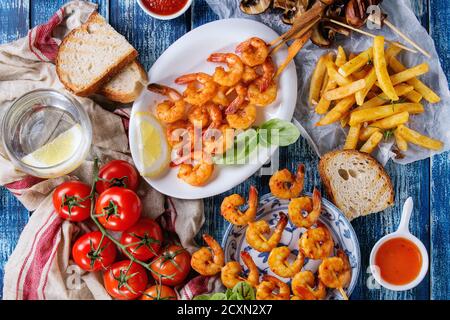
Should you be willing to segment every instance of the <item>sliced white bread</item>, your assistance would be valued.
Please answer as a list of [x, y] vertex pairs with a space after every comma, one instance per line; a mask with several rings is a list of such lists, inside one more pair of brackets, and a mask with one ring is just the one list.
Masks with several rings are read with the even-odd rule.
[[139, 62], [135, 60], [124, 68], [114, 77], [100, 89], [99, 93], [103, 95], [109, 100], [124, 103], [129, 103], [134, 101], [140, 94], [142, 90], [146, 85], [148, 81], [147, 73]]
[[83, 25], [71, 31], [63, 40], [60, 46], [56, 60], [56, 71], [60, 80], [64, 86], [76, 94], [82, 96], [88, 96], [95, 93], [107, 82], [137, 57], [138, 53], [128, 42], [125, 38], [116, 31], [106, 22], [102, 16], [97, 13], [93, 13]]
[[368, 154], [353, 150], [345, 150], [329, 152], [322, 157], [319, 163], [319, 173], [329, 196], [332, 201], [346, 216], [349, 220], [372, 213], [380, 212], [393, 204], [394, 200], [394, 192], [391, 180], [389, 176], [381, 165], [372, 157]]

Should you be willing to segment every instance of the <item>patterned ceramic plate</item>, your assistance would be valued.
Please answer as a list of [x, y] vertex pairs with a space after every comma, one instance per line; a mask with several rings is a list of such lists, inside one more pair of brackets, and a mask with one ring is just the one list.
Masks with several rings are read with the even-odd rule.
[[[331, 203], [327, 199], [322, 199], [322, 206], [323, 210], [320, 219], [328, 228], [331, 232], [335, 245], [335, 254], [338, 249], [343, 249], [348, 256], [352, 269], [352, 276], [350, 284], [346, 290], [348, 297], [351, 294], [356, 284], [360, 270], [360, 249], [357, 237], [351, 225], [341, 212]], [[249, 252], [262, 274], [276, 275], [270, 270], [267, 262], [269, 253], [261, 253], [251, 248], [248, 244], [245, 238], [246, 227], [239, 227], [230, 224], [224, 236], [222, 243], [225, 253], [226, 262], [231, 261], [237, 261], [244, 265], [240, 257], [240, 252], [245, 251]], [[260, 205], [257, 216], [258, 220], [266, 220], [272, 228], [277, 224], [279, 217], [279, 212], [287, 213], [289, 201], [277, 199], [270, 194], [266, 194], [260, 198]], [[288, 246], [291, 250], [292, 254], [296, 256], [298, 252], [298, 238], [307, 230], [303, 228], [297, 228], [289, 221], [285, 229], [279, 245]], [[316, 272], [320, 264], [321, 260], [314, 260], [306, 258], [303, 270], [309, 270]], [[338, 290], [330, 290], [326, 299], [343, 299]], [[290, 285], [290, 279], [281, 279], [283, 280]], [[306, 194], [308, 197], [312, 194]]]

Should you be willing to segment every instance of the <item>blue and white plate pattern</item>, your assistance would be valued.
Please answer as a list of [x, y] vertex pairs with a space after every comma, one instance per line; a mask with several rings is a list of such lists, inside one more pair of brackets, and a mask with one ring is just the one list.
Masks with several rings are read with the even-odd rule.
[[[338, 249], [343, 249], [348, 256], [352, 269], [352, 274], [351, 281], [346, 291], [349, 297], [356, 285], [360, 269], [360, 249], [357, 237], [350, 223], [341, 212], [341, 211], [326, 199], [322, 199], [322, 212], [320, 221], [326, 225], [331, 232], [335, 245], [335, 254]], [[246, 226], [242, 227], [236, 226], [230, 224], [226, 232], [222, 241], [222, 246], [224, 249], [226, 262], [231, 261], [237, 261], [246, 269], [245, 264], [241, 261], [240, 252], [245, 251], [249, 252], [259, 269], [261, 274], [268, 274], [276, 276], [269, 268], [267, 260], [270, 253], [262, 253], [255, 250], [249, 246], [245, 238]], [[273, 230], [279, 219], [279, 212], [283, 212], [287, 215], [289, 201], [277, 199], [270, 194], [266, 194], [260, 198], [257, 220], [266, 220]], [[282, 237], [279, 246], [288, 246], [291, 250], [291, 255], [296, 256], [298, 252], [298, 240], [306, 230], [305, 228], [298, 228], [289, 221], [285, 229]], [[315, 273], [322, 260], [314, 260], [306, 258], [303, 270], [310, 270]], [[343, 299], [338, 290], [330, 290], [326, 299], [333, 300]], [[290, 285], [291, 279], [280, 278]], [[306, 193], [306, 195], [311, 197], [311, 194]]]

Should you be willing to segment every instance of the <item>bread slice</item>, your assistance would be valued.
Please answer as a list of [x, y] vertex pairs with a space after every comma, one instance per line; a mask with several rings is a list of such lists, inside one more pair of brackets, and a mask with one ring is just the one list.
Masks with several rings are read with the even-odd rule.
[[389, 176], [381, 165], [372, 157], [368, 154], [353, 150], [345, 150], [329, 152], [322, 157], [319, 163], [319, 172], [328, 194], [332, 201], [346, 216], [349, 220], [372, 213], [380, 212], [393, 204], [394, 200], [394, 192], [391, 180]]
[[131, 46], [125, 38], [116, 31], [106, 22], [102, 16], [97, 13], [93, 13], [83, 25], [71, 31], [63, 40], [59, 48], [56, 60], [56, 71], [60, 80], [64, 86], [76, 94], [82, 96], [88, 96], [95, 93], [102, 86], [136, 58], [138, 54], [136, 50]]
[[135, 60], [128, 65], [120, 72], [100, 89], [99, 93], [103, 95], [109, 100], [124, 103], [128, 103], [133, 102], [137, 98], [148, 81], [147, 73], [138, 61]]

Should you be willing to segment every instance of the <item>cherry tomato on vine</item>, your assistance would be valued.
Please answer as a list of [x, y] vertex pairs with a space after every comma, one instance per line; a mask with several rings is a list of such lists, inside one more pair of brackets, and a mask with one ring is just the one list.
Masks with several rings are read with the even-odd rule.
[[88, 271], [97, 271], [108, 267], [115, 261], [117, 253], [116, 247], [112, 241], [106, 237], [105, 238], [99, 230], [82, 235], [74, 244], [72, 250], [72, 255], [75, 262], [81, 269]]
[[146, 261], [157, 255], [159, 253], [163, 237], [162, 231], [158, 223], [153, 220], [148, 218], [143, 218], [123, 233], [120, 240], [121, 244], [125, 245], [128, 252], [130, 252], [137, 260]]
[[161, 276], [161, 283], [165, 285], [174, 286], [182, 283], [190, 272], [190, 255], [185, 249], [180, 246], [176, 245], [170, 245], [162, 251], [160, 255], [153, 260], [150, 264], [150, 268], [153, 270], [152, 275], [157, 281]]
[[106, 190], [99, 195], [96, 203], [95, 212], [99, 222], [107, 229], [117, 231], [123, 231], [131, 227], [139, 220], [141, 212], [141, 201], [134, 191], [118, 187], [113, 187]]
[[125, 260], [114, 263], [108, 270], [104, 271], [103, 276], [104, 285], [107, 292], [114, 298], [122, 300], [130, 300], [139, 298], [146, 289], [148, 282], [146, 271], [142, 266], [136, 263], [133, 263], [129, 260]]
[[141, 297], [140, 300], [177, 300], [177, 296], [174, 290], [170, 287], [163, 285], [154, 285], [145, 290], [145, 291]]
[[137, 171], [134, 166], [127, 162], [122, 160], [113, 160], [102, 166], [99, 171], [99, 176], [100, 180], [96, 184], [96, 190], [99, 194], [105, 191], [105, 190], [115, 186], [130, 189], [136, 191], [138, 187], [139, 181], [139, 175]]
[[79, 181], [70, 181], [63, 183], [56, 188], [53, 193], [53, 204], [56, 211], [59, 216], [70, 221], [79, 222], [89, 218], [90, 214], [91, 199], [89, 198], [91, 191], [89, 185]]

